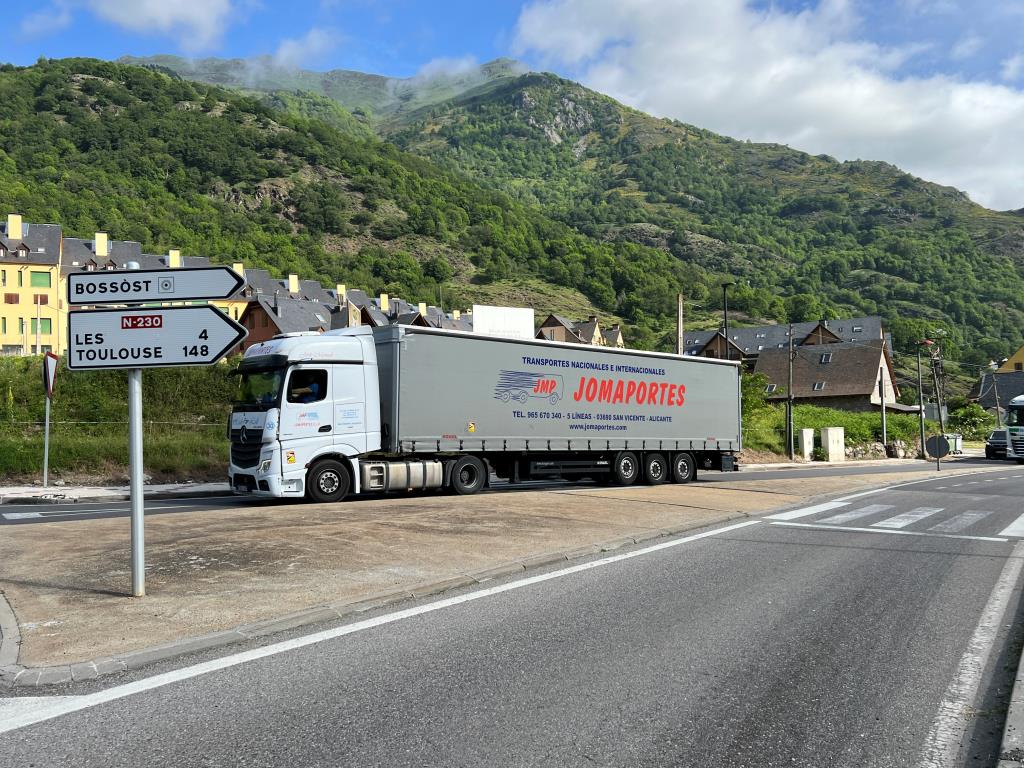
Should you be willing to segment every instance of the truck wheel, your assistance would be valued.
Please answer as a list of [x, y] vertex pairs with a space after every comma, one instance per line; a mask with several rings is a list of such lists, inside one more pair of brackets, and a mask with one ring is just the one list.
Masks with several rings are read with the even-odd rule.
[[319, 503], [337, 502], [343, 500], [348, 494], [351, 483], [348, 470], [341, 462], [331, 459], [327, 459], [315, 463], [309, 472], [307, 478], [307, 494], [310, 499]]
[[638, 477], [640, 468], [638, 459], [635, 453], [628, 451], [622, 451], [616, 454], [612, 475], [616, 484], [625, 486], [632, 485]]
[[644, 479], [647, 484], [652, 485], [656, 485], [664, 483], [668, 478], [669, 471], [667, 462], [664, 456], [659, 453], [650, 453], [645, 455], [643, 463], [644, 469]]
[[672, 467], [672, 478], [675, 483], [683, 484], [688, 483], [694, 479], [696, 472], [696, 465], [693, 456], [688, 453], [679, 453], [673, 458]]
[[458, 495], [470, 495], [479, 492], [484, 486], [486, 479], [486, 469], [484, 463], [475, 456], [462, 456], [457, 460], [452, 468], [451, 477], [451, 488]]

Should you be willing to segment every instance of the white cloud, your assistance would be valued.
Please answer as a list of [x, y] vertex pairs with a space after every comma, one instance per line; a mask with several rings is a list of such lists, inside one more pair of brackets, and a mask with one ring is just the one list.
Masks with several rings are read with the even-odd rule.
[[[519, 55], [533, 54], [548, 66], [565, 69], [589, 86], [655, 115], [672, 117], [734, 137], [785, 143], [810, 153], [826, 153], [844, 159], [876, 159], [889, 161], [923, 178], [964, 189], [982, 204], [1004, 209], [1024, 206], [1019, 173], [1024, 164], [1024, 143], [1019, 141], [1019, 126], [1024, 123], [1024, 92], [1003, 84], [963, 80], [950, 76], [900, 77], [898, 66], [921, 49], [883, 47], [860, 37], [859, 21], [849, 0], [822, 0], [814, 7], [790, 14], [775, 7], [757, 11], [742, 0], [674, 0], [535, 0], [524, 8], [518, 21], [515, 46]], [[941, 11], [942, 3], [917, 3], [918, 10]]]
[[1003, 80], [1007, 82], [1015, 82], [1020, 79], [1021, 75], [1024, 74], [1024, 54], [1018, 53], [1002, 61], [1000, 75]]
[[436, 58], [423, 65], [414, 76], [420, 79], [429, 79], [440, 76], [457, 76], [469, 74], [479, 70], [479, 65], [475, 57], [469, 55], [458, 58]]
[[984, 42], [983, 38], [977, 35], [969, 34], [959, 39], [954, 45], [951, 50], [951, 56], [954, 60], [961, 61], [972, 58], [982, 49]]
[[58, 32], [68, 27], [74, 19], [70, 8], [65, 2], [58, 2], [53, 5], [25, 16], [20, 23], [20, 33], [28, 38], [39, 38]]
[[230, 0], [84, 0], [83, 4], [101, 18], [123, 28], [140, 33], [150, 34], [157, 33], [173, 37], [182, 48], [190, 53], [207, 50], [215, 46], [230, 23], [238, 19], [240, 9]]
[[339, 40], [339, 35], [334, 30], [321, 28], [312, 28], [303, 37], [295, 39], [285, 39], [279, 45], [273, 57], [273, 61], [276, 66], [286, 68], [297, 68], [314, 64], [319, 59], [334, 49]]

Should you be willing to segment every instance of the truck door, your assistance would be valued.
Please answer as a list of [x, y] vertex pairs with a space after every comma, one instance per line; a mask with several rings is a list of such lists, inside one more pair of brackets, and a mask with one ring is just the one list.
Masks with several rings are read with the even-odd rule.
[[348, 365], [338, 364], [333, 369], [334, 427], [335, 444], [341, 446], [349, 446], [357, 453], [366, 452], [366, 428], [364, 372], [362, 365]]
[[285, 469], [302, 467], [320, 447], [333, 445], [333, 413], [328, 366], [302, 365], [290, 368], [280, 411], [280, 437], [285, 454]]

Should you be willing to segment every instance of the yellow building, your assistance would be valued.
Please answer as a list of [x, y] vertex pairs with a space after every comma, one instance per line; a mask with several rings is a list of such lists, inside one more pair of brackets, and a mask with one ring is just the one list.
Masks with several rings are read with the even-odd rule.
[[1021, 347], [1010, 357], [1006, 361], [1002, 366], [998, 368], [998, 373], [1002, 373], [1019, 372], [1024, 371], [1024, 347]]
[[66, 345], [62, 306], [60, 266], [62, 238], [60, 226], [23, 223], [20, 215], [10, 214], [0, 226], [0, 291], [2, 298], [0, 305], [0, 354], [7, 355], [39, 354], [48, 350], [60, 354]]

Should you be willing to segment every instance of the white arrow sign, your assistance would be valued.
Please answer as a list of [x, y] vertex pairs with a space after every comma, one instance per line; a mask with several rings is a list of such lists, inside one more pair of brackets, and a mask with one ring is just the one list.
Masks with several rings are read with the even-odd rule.
[[71, 370], [115, 368], [120, 369], [212, 364], [225, 355], [247, 336], [246, 329], [212, 306], [112, 309], [69, 312], [69, 337], [68, 366]]
[[222, 299], [230, 297], [245, 284], [244, 279], [230, 268], [225, 266], [188, 269], [73, 272], [68, 275], [68, 303], [73, 306], [90, 305], [174, 302], [204, 299]]

